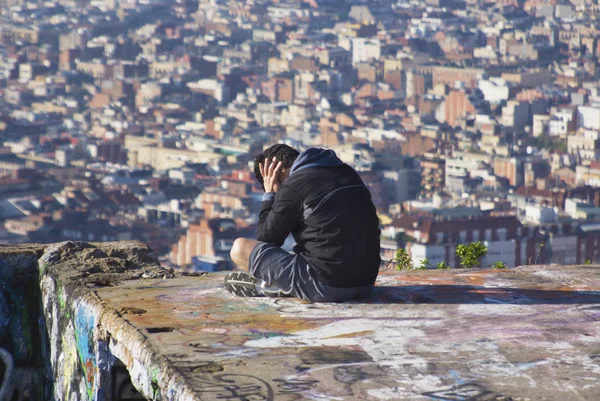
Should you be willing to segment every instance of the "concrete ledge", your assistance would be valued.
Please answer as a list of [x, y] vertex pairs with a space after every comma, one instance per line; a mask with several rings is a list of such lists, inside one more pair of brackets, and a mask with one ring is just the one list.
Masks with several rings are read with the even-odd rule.
[[[116, 400], [127, 396], [158, 400], [458, 400], [600, 400], [600, 285], [597, 266], [531, 266], [508, 270], [393, 271], [382, 273], [372, 296], [365, 301], [336, 304], [307, 304], [293, 299], [237, 298], [222, 289], [223, 274], [178, 277], [160, 266], [150, 248], [138, 243], [90, 244], [69, 242], [51, 246], [0, 247], [0, 275], [6, 306], [25, 299], [35, 299], [10, 317], [3, 314], [13, 342], [0, 342], [18, 361], [29, 361], [13, 386], [22, 397], [28, 387], [30, 399], [63, 400]], [[27, 331], [40, 333], [37, 340], [26, 339]], [[13, 284], [27, 276], [25, 288]], [[24, 288], [37, 289], [38, 295], [23, 292]]]
[[120, 385], [112, 372], [122, 363], [131, 377], [131, 381], [140, 393], [148, 399], [187, 400], [192, 394], [180, 376], [171, 368], [164, 357], [151, 348], [143, 335], [96, 295], [96, 290], [105, 286], [119, 286], [128, 280], [160, 277], [167, 279], [175, 276], [160, 266], [153, 251], [145, 245], [138, 243], [89, 244], [68, 242], [48, 247], [40, 259], [41, 284], [44, 312], [47, 320], [56, 400], [106, 400], [119, 399]]
[[196, 398], [204, 400], [241, 399], [290, 400], [308, 399], [347, 400], [365, 399], [380, 400], [535, 400], [600, 399], [600, 335], [597, 320], [600, 316], [600, 289], [596, 267], [534, 266], [505, 271], [477, 270], [394, 272], [380, 277], [375, 293], [367, 301], [338, 304], [305, 304], [291, 299], [237, 298], [221, 290], [222, 275], [214, 274], [196, 278], [185, 277], [166, 280], [129, 281], [120, 287], [108, 287], [97, 290], [98, 296], [115, 310], [134, 311], [122, 316], [142, 333], [154, 350], [168, 360], [171, 367], [181, 374]]
[[[142, 335], [95, 295], [95, 289], [104, 286], [117, 286], [126, 280], [162, 277], [167, 280], [175, 274], [161, 267], [153, 251], [143, 244], [134, 242], [92, 244], [77, 242], [67, 242], [47, 246], [32, 245], [0, 248], [0, 260], [3, 288], [13, 302], [30, 306], [23, 310], [19, 309], [6, 316], [7, 327], [17, 326], [18, 330], [12, 330], [12, 342], [2, 341], [0, 345], [8, 349], [10, 356], [25, 366], [34, 365], [32, 369], [18, 368], [11, 373], [9, 388], [4, 392], [18, 399], [51, 400], [107, 400], [120, 399], [117, 393], [120, 389], [126, 391], [130, 375], [115, 375], [115, 368], [124, 367], [137, 376], [131, 381], [148, 400], [160, 396], [159, 387], [170, 390], [170, 399], [186, 399], [185, 386], [178, 386], [182, 382], [159, 354], [150, 350]], [[30, 289], [20, 293], [13, 288], [14, 282], [23, 282]], [[39, 332], [39, 338], [31, 339], [31, 333]], [[25, 359], [21, 350], [26, 349]], [[136, 393], [132, 386], [130, 393]]]

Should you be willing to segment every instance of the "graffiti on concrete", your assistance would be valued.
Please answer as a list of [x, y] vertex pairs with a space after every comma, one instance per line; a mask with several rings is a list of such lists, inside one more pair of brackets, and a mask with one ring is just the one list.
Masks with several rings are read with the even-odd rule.
[[94, 331], [96, 327], [96, 318], [91, 312], [82, 305], [75, 311], [74, 322], [74, 333], [80, 365], [82, 369], [88, 397], [88, 399], [93, 399], [93, 392], [95, 384], [95, 378], [97, 367], [97, 362], [95, 352], [94, 335]]
[[[160, 266], [153, 252], [146, 246], [136, 243], [107, 244], [100, 246], [82, 243], [68, 242], [49, 247], [40, 260], [40, 275], [39, 284], [50, 347], [49, 357], [54, 383], [54, 399], [61, 400], [101, 401], [112, 400], [155, 399], [160, 389], [157, 378], [160, 368], [154, 363], [143, 362], [134, 355], [142, 348], [131, 337], [141, 336], [135, 330], [110, 332], [108, 326], [116, 322], [117, 326], [129, 328], [114, 309], [108, 308], [95, 296], [89, 285], [101, 286], [123, 280], [140, 277], [147, 273], [148, 277], [169, 276]], [[120, 309], [124, 313], [142, 313], [137, 309]], [[132, 382], [140, 388], [145, 397], [137, 391]], [[120, 342], [120, 335], [124, 335], [125, 343]], [[103, 278], [101, 272], [110, 272]]]
[[244, 401], [250, 399], [258, 401], [274, 401], [274, 395], [273, 389], [270, 384], [257, 377], [246, 375], [237, 375], [223, 374], [221, 375], [214, 375], [211, 377], [198, 377], [194, 378], [200, 394], [210, 394], [215, 398], [230, 401]]
[[200, 395], [209, 394], [216, 399], [231, 401], [244, 401], [248, 400], [265, 401], [272, 401], [279, 398], [276, 396], [288, 396], [286, 399], [296, 399], [297, 397], [290, 398], [289, 396], [296, 395], [314, 388], [319, 381], [315, 380], [291, 379], [276, 379], [270, 383], [255, 376], [236, 374], [220, 374], [216, 375], [203, 377], [194, 377], [193, 381], [195, 382]]
[[487, 401], [501, 399], [505, 399], [508, 397], [503, 397], [495, 393], [476, 383], [467, 383], [446, 389], [442, 389], [435, 391], [422, 393], [423, 395], [435, 400], [444, 401], [462, 401], [466, 400], [473, 401]]
[[300, 379], [288, 379], [290, 380], [282, 379], [276, 379], [273, 381], [277, 383], [277, 388], [281, 394], [288, 393], [300, 393], [312, 389], [319, 382], [318, 380]]
[[[237, 299], [221, 291], [207, 276], [195, 281], [178, 279], [137, 290], [130, 286], [125, 294], [114, 287], [102, 290], [100, 296], [115, 307], [134, 306], [148, 311], [142, 315], [127, 316], [130, 322], [139, 328], [156, 327], [156, 322], [173, 330], [149, 333], [149, 339], [157, 349], [170, 355], [175, 366], [204, 366], [185, 375], [199, 395], [235, 401], [250, 395], [256, 399], [294, 400], [327, 397], [343, 400], [360, 399], [392, 399], [483, 400], [515, 397], [510, 388], [501, 384], [510, 382], [522, 390], [536, 385], [545, 397], [564, 390], [556, 385], [550, 392], [545, 387], [553, 383], [563, 383], [561, 377], [571, 371], [580, 383], [588, 383], [588, 387], [567, 390], [592, 394], [590, 385], [600, 372], [596, 349], [600, 344], [595, 317], [598, 295], [593, 279], [570, 290], [561, 279], [555, 288], [548, 280], [542, 286], [528, 274], [518, 275], [512, 271], [506, 274], [484, 272], [460, 273], [433, 272], [402, 276], [403, 284], [398, 285], [399, 277], [382, 277], [374, 298], [361, 302], [338, 304], [304, 304], [292, 299]], [[552, 382], [547, 382], [544, 372], [551, 365], [555, 371]], [[523, 348], [537, 351], [523, 354]]]
[[[110, 398], [112, 385], [110, 371], [116, 360], [109, 348], [105, 332], [98, 323], [99, 309], [82, 300], [87, 292], [76, 287], [66, 288], [64, 282], [48, 274], [48, 258], [44, 259], [39, 271], [36, 257], [27, 258], [13, 252], [7, 256], [0, 251], [0, 400], [22, 401], [29, 400], [76, 400], [102, 401]], [[135, 388], [120, 383], [119, 391], [122, 399], [146, 399], [131, 397], [136, 393]], [[73, 289], [79, 291], [77, 296], [73, 296]], [[154, 371], [154, 367], [149, 366], [147, 371]]]

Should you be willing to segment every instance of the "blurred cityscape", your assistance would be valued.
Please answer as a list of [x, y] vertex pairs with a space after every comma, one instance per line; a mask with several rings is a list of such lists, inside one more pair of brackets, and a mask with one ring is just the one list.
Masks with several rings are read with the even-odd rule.
[[262, 193], [252, 174], [253, 157], [268, 145], [280, 142], [302, 149], [313, 146], [329, 147], [358, 171], [370, 190], [381, 219], [383, 259], [391, 259], [398, 248], [406, 248], [416, 266], [423, 259], [456, 267], [455, 245], [481, 240], [489, 249], [483, 265], [501, 261], [509, 267], [534, 263], [574, 264], [600, 261], [600, 53], [598, 0], [422, 0], [418, 1], [358, 0], [66, 0], [44, 1], [0, 0], [0, 243], [139, 240], [152, 246], [166, 266], [192, 270], [231, 270], [229, 251], [235, 238], [254, 235]]

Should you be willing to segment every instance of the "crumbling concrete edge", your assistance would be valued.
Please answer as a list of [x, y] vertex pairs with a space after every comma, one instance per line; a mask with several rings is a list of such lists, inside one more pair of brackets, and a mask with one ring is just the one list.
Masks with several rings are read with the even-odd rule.
[[[118, 316], [114, 310], [105, 309], [105, 313], [101, 317], [100, 323], [106, 327], [116, 341], [111, 343], [111, 350], [115, 356], [125, 363], [134, 384], [138, 383], [142, 385], [141, 389], [136, 385], [147, 398], [154, 399], [156, 391], [161, 391], [163, 400], [197, 401], [201, 400], [186, 382], [185, 378], [173, 369], [166, 358], [157, 352], [143, 335], [131, 325], [123, 325], [123, 319]], [[152, 385], [159, 386], [156, 388]]]
[[[79, 275], [80, 268], [74, 269], [73, 261], [57, 259], [51, 255], [56, 255], [58, 245], [47, 249], [40, 261], [40, 282], [44, 312], [48, 325], [53, 375], [55, 380], [54, 389], [56, 399], [100, 401], [113, 399], [110, 392], [113, 385], [111, 371], [118, 361], [122, 362], [129, 373], [132, 383], [144, 397], [150, 400], [195, 401], [201, 400], [192, 390], [183, 376], [172, 368], [166, 358], [158, 353], [141, 332], [130, 324], [116, 311], [101, 300]], [[144, 244], [132, 243], [130, 249], [148, 248]], [[110, 244], [99, 246], [105, 249]]]
[[[71, 399], [73, 388], [79, 388], [79, 396], [85, 386], [88, 399], [99, 401], [109, 398], [105, 392], [109, 390], [110, 372], [115, 363], [114, 357], [124, 364], [130, 375], [132, 383], [148, 400], [200, 401], [181, 375], [169, 366], [168, 360], [157, 352], [142, 333], [131, 325], [118, 313], [106, 304], [92, 291], [82, 294], [72, 293], [65, 291], [62, 296], [71, 305], [70, 309], [71, 321], [75, 323], [72, 330], [68, 328], [63, 334], [60, 355], [57, 361], [64, 379], [72, 371], [72, 381], [56, 382], [55, 387], [60, 390], [60, 384], [64, 383], [70, 386], [59, 391], [58, 399]], [[82, 343], [94, 344], [94, 355], [86, 360], [86, 350], [81, 347]], [[65, 367], [65, 362], [80, 365], [84, 374], [75, 373], [75, 367]], [[44, 292], [44, 305], [50, 305], [51, 292]], [[45, 277], [43, 287], [52, 288], [51, 277]], [[77, 358], [68, 355], [75, 347], [77, 351]], [[56, 341], [51, 339], [51, 348], [54, 349]], [[80, 340], [85, 334], [89, 336], [87, 340]]]

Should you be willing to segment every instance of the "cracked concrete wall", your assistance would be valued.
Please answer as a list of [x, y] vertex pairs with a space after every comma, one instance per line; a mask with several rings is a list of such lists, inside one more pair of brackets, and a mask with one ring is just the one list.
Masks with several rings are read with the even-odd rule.
[[[77, 242], [66, 242], [55, 245], [0, 247], [0, 348], [6, 348], [15, 365], [8, 382], [0, 396], [13, 400], [109, 401], [128, 396], [139, 396], [138, 391], [147, 399], [160, 400], [167, 390], [163, 383], [161, 367], [166, 364], [152, 359], [155, 354], [144, 348], [144, 339], [138, 331], [128, 325], [117, 312], [103, 304], [94, 293], [94, 288], [117, 284], [125, 280], [144, 278], [171, 278], [173, 273], [161, 267], [153, 251], [142, 243], [130, 242], [92, 244]], [[129, 375], [137, 390], [129, 385]]]
[[51, 363], [54, 380], [54, 391], [55, 399], [67, 401], [84, 400], [107, 400], [106, 393], [111, 368], [114, 364], [115, 360], [108, 350], [108, 336], [97, 326], [98, 316], [91, 304], [82, 299], [74, 299], [74, 295], [67, 290], [52, 276], [45, 275], [41, 279], [41, 287], [43, 302], [43, 312], [47, 319], [48, 325], [48, 335], [50, 342], [50, 352], [49, 359]]
[[[94, 244], [67, 242], [47, 247], [39, 260], [40, 282], [44, 314], [48, 323], [48, 334], [50, 345], [50, 358], [54, 382], [55, 399], [69, 401], [74, 400], [106, 401], [115, 399], [113, 368], [119, 365], [119, 360], [112, 349], [118, 343], [100, 322], [116, 312], [104, 307], [94, 293], [93, 288], [117, 284], [124, 280], [147, 277], [161, 277], [172, 274], [160, 267], [156, 257], [151, 249], [139, 243], [124, 243]], [[118, 357], [123, 358], [124, 366], [139, 367], [139, 363], [122, 352], [117, 352]], [[137, 384], [143, 388], [150, 388], [151, 374], [147, 380], [137, 380]], [[152, 391], [144, 391], [149, 396]]]

